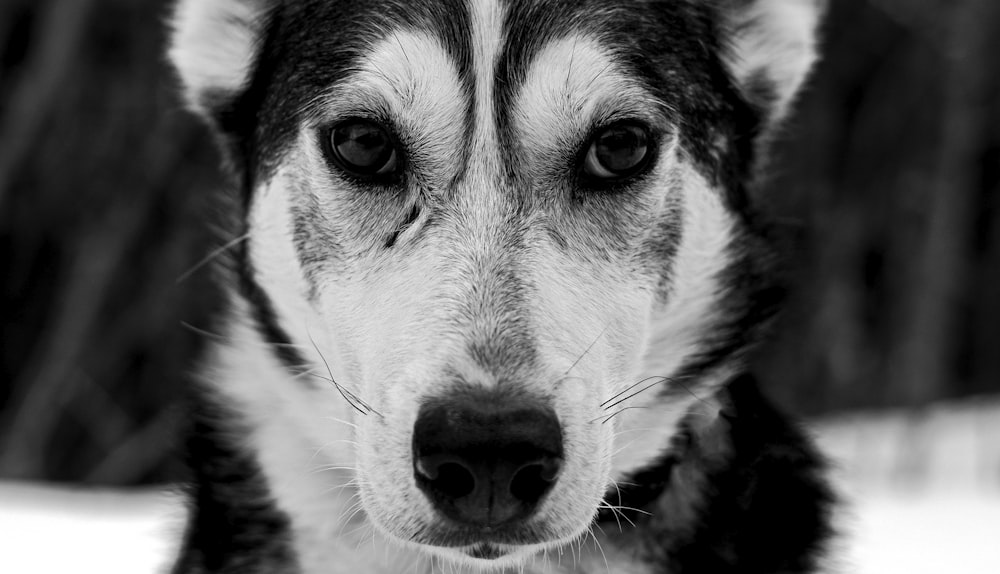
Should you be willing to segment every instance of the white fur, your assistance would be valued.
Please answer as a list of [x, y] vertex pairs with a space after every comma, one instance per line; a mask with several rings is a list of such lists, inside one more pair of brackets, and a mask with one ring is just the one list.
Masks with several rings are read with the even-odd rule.
[[173, 22], [174, 30], [173, 41], [169, 55], [182, 79], [189, 104], [198, 111], [205, 112], [202, 96], [211, 91], [220, 91], [234, 94], [247, 83], [256, 53], [262, 19], [270, 0], [182, 0], [177, 6]]
[[[756, 75], [761, 74], [773, 85], [775, 99], [769, 118], [775, 121], [783, 119], [817, 57], [816, 32], [827, 0], [755, 0], [751, 2], [725, 0], [723, 4], [729, 17], [728, 25], [732, 32], [728, 62], [731, 72], [738, 83], [744, 85]], [[737, 8], [730, 4], [741, 4]]]
[[492, 117], [493, 94], [495, 86], [493, 73], [495, 61], [501, 50], [501, 31], [504, 18], [504, 6], [500, 0], [479, 0], [470, 2], [472, 32], [473, 66], [476, 76], [476, 99], [478, 107], [475, 114], [481, 121], [477, 122], [476, 147], [481, 150], [490, 144], [495, 134], [494, 122], [485, 120]]

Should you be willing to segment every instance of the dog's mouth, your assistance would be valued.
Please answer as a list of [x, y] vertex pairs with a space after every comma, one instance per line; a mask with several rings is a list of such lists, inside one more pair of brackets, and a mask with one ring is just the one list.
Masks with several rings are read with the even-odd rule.
[[460, 536], [438, 541], [442, 544], [423, 544], [424, 550], [452, 562], [460, 562], [475, 564], [483, 568], [490, 569], [513, 566], [522, 564], [524, 560], [545, 548], [564, 545], [566, 541], [549, 537], [535, 536], [530, 533], [522, 532], [511, 536], [482, 536], [478, 539], [473, 536]]
[[467, 554], [481, 547], [486, 548], [503, 549], [503, 553], [508, 553], [519, 547], [532, 546], [549, 543], [558, 538], [542, 521], [533, 521], [526, 523], [517, 523], [496, 527], [472, 528], [462, 527], [446, 521], [436, 521], [433, 525], [426, 526], [410, 541], [427, 546], [456, 550]]
[[471, 558], [483, 560], [496, 560], [505, 557], [510, 551], [506, 548], [499, 545], [488, 543], [482, 543], [480, 544], [464, 548], [461, 550]]

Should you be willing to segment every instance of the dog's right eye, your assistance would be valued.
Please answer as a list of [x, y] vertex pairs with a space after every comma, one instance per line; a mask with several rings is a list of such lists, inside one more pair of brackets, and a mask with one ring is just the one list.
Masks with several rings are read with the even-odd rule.
[[337, 124], [330, 129], [328, 137], [329, 153], [336, 165], [349, 174], [368, 179], [392, 174], [396, 172], [398, 163], [398, 156], [396, 143], [386, 128], [375, 122], [363, 119], [351, 119]]
[[648, 130], [640, 124], [631, 122], [621, 122], [604, 128], [592, 136], [583, 159], [582, 173], [591, 183], [601, 185], [623, 180], [635, 175], [648, 165], [652, 156], [653, 146], [652, 138]]

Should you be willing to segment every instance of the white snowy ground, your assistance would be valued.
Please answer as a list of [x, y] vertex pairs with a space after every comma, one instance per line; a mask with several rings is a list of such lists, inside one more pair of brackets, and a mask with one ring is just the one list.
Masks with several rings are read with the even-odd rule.
[[945, 404], [919, 412], [899, 412], [870, 416], [860, 412], [817, 423], [816, 431], [821, 447], [835, 463], [839, 487], [849, 506], [840, 521], [846, 558], [840, 572], [865, 574], [1000, 574], [1000, 401], [995, 396]]
[[[816, 433], [824, 449], [837, 462], [840, 487], [850, 505], [838, 524], [844, 535], [837, 572], [864, 574], [1000, 574], [1000, 401], [991, 399], [941, 405], [922, 413], [854, 414], [816, 423]], [[111, 491], [73, 490], [37, 484], [0, 483], [0, 574], [72, 573], [77, 574], [152, 574], [164, 571], [182, 526], [183, 514], [176, 496], [160, 491]]]

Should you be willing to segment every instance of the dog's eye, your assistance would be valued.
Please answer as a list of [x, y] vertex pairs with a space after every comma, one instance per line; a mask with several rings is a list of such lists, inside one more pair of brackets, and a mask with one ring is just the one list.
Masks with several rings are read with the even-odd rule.
[[600, 180], [618, 180], [635, 174], [646, 165], [651, 154], [650, 136], [647, 130], [638, 125], [630, 123], [619, 123], [606, 128], [596, 134], [591, 140], [584, 160], [583, 171], [588, 177]]
[[361, 119], [352, 119], [338, 124], [331, 129], [329, 135], [329, 142], [331, 154], [335, 162], [344, 170], [355, 175], [369, 177], [392, 173], [396, 169], [397, 163], [396, 145], [384, 127], [372, 121]]

